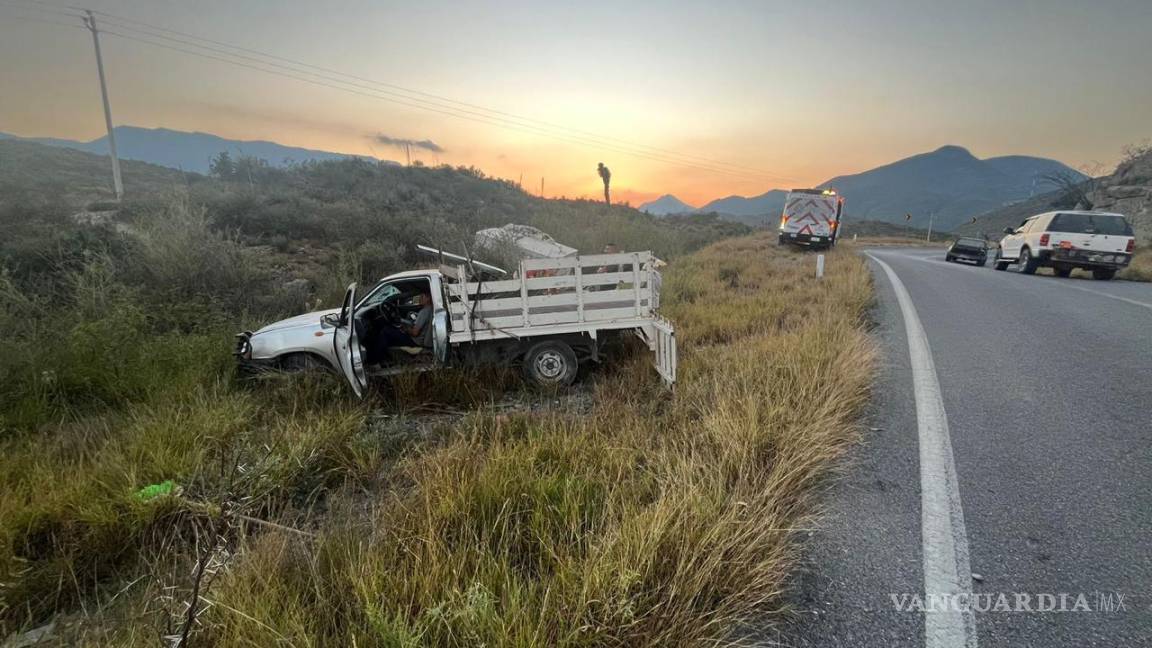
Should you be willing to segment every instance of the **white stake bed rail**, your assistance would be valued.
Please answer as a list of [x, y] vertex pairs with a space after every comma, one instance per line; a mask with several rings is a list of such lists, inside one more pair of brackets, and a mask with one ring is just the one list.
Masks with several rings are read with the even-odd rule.
[[[454, 345], [500, 339], [572, 334], [586, 334], [596, 338], [598, 330], [634, 330], [655, 354], [655, 365], [663, 380], [671, 387], [676, 377], [676, 343], [672, 325], [657, 314], [661, 278], [651, 251], [566, 257], [559, 259], [534, 259], [521, 261], [517, 279], [447, 283], [450, 319], [449, 342]], [[459, 266], [453, 274], [467, 278], [466, 266]]]

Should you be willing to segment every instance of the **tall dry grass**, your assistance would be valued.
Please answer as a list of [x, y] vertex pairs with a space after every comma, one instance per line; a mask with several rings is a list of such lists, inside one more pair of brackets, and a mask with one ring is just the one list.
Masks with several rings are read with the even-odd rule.
[[1132, 259], [1130, 265], [1118, 274], [1117, 278], [1133, 281], [1147, 282], [1152, 281], [1152, 248], [1147, 246], [1143, 246], [1136, 249]]
[[[342, 397], [338, 381], [279, 379], [246, 390], [205, 376], [133, 398], [96, 416], [83, 408], [51, 425], [5, 439], [0, 456], [0, 582], [0, 623], [7, 631], [31, 627], [61, 613], [53, 637], [62, 646], [150, 646], [189, 627], [194, 644], [224, 646], [478, 646], [689, 645], [736, 642], [741, 624], [775, 608], [794, 555], [794, 528], [807, 526], [815, 487], [851, 441], [872, 374], [873, 352], [864, 329], [871, 288], [865, 265], [848, 250], [829, 253], [826, 279], [815, 280], [813, 256], [777, 247], [769, 236], [726, 241], [673, 263], [665, 276], [665, 312], [676, 322], [681, 352], [680, 381], [674, 397], [659, 387], [645, 350], [635, 348], [596, 376], [592, 410], [578, 415], [559, 408], [509, 413], [485, 406], [510, 380], [499, 373], [470, 382], [462, 375], [412, 377], [392, 384], [386, 393], [392, 415], [429, 403], [465, 413], [424, 439], [372, 424], [370, 408]], [[134, 489], [167, 477], [185, 486], [182, 495], [146, 504], [135, 500]], [[229, 510], [282, 525], [248, 524]], [[160, 373], [168, 355], [138, 367]], [[188, 627], [188, 603], [196, 600], [200, 611]], [[208, 566], [195, 597], [197, 563]]]
[[406, 456], [381, 478], [370, 495], [334, 508], [314, 540], [285, 532], [263, 533], [246, 544], [206, 597], [211, 603], [199, 630], [202, 642], [218, 645], [494, 646], [679, 645], [737, 641], [741, 625], [774, 608], [794, 554], [793, 529], [808, 524], [814, 488], [849, 444], [870, 383], [875, 356], [864, 329], [871, 282], [864, 264], [850, 252], [831, 252], [825, 280], [814, 279], [812, 256], [776, 248], [769, 236], [724, 241], [673, 265], [665, 281], [668, 315], [678, 324], [682, 378], [674, 398], [659, 390], [641, 351], [596, 385], [597, 405], [588, 416], [572, 417], [557, 413], [501, 415], [483, 412], [464, 418], [444, 443]]
[[[187, 556], [187, 536], [210, 524], [221, 501], [239, 504], [255, 515], [280, 515], [286, 509], [311, 507], [335, 487], [375, 476], [383, 452], [379, 442], [363, 435], [367, 407], [353, 403], [336, 381], [288, 382], [274, 379], [256, 391], [230, 381], [229, 339], [248, 305], [247, 294], [267, 294], [259, 276], [243, 261], [244, 250], [232, 239], [208, 229], [202, 210], [177, 202], [137, 224], [141, 237], [123, 242], [133, 253], [116, 255], [96, 245], [75, 262], [59, 262], [47, 278], [17, 278], [0, 267], [0, 324], [8, 333], [0, 343], [0, 641], [13, 631], [98, 604], [128, 583], [151, 575], [156, 556]], [[183, 497], [146, 504], [133, 495], [141, 487], [171, 479], [183, 488]]]

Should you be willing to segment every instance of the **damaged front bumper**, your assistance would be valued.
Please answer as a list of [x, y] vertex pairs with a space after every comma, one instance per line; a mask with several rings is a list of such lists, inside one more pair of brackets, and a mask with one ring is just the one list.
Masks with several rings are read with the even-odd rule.
[[253, 359], [251, 339], [254, 333], [250, 331], [245, 331], [236, 335], [233, 351], [233, 355], [236, 359], [238, 372], [243, 375], [251, 375], [265, 372], [278, 368], [275, 359]]

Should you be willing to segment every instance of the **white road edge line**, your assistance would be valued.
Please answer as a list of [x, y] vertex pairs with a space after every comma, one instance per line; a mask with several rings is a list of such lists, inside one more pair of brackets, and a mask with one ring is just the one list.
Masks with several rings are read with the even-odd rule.
[[970, 609], [962, 610], [971, 600], [971, 574], [968, 545], [948, 425], [929, 343], [911, 298], [904, 285], [890, 266], [869, 252], [868, 256], [884, 270], [895, 292], [904, 320], [911, 364], [917, 416], [920, 466], [922, 552], [925, 598], [925, 648], [976, 648], [977, 642], [974, 617]]

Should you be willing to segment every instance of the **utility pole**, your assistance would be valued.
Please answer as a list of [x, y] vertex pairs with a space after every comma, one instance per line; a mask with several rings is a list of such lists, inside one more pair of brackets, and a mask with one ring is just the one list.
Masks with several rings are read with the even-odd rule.
[[99, 34], [92, 10], [86, 10], [87, 15], [84, 19], [85, 24], [92, 34], [102, 97], [112, 168], [115, 195], [118, 202], [123, 198], [123, 188], [112, 120], [100, 45]]
[[540, 197], [544, 199], [544, 178], [542, 175], [541, 179], [540, 188]]

